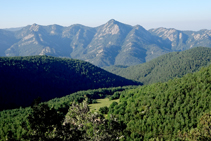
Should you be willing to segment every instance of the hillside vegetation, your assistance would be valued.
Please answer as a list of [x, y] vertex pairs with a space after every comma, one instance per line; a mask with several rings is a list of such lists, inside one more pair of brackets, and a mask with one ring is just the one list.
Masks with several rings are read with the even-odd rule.
[[82, 61], [73, 59], [58, 58], [54, 57], [46, 56], [32, 56], [28, 57], [0, 57], [0, 72], [1, 76], [0, 83], [0, 110], [11, 108], [16, 108], [20, 106], [29, 106], [35, 98], [41, 97], [42, 101], [46, 101], [56, 97], [61, 97], [77, 91], [82, 90], [101, 88], [122, 86], [129, 85], [134, 85], [141, 84], [134, 81], [128, 80], [119, 76], [117, 76], [106, 71], [87, 62]]
[[[101, 99], [106, 97], [112, 95], [117, 92], [121, 92], [128, 89], [132, 89], [138, 87], [136, 86], [124, 86], [124, 87], [104, 88], [96, 89], [92, 90], [80, 91], [65, 96], [60, 98], [56, 98], [52, 99], [44, 103], [46, 104], [50, 107], [55, 109], [60, 115], [63, 122], [64, 117], [67, 113], [69, 108], [73, 102], [77, 103], [81, 103], [84, 99], [85, 101], [85, 95], [88, 99], [88, 103], [91, 104], [96, 102], [96, 99]], [[32, 113], [32, 107], [27, 107], [25, 108], [13, 109], [0, 111], [0, 141], [3, 141], [9, 138], [13, 139], [14, 140], [21, 140], [28, 132], [25, 128], [24, 130], [22, 123], [26, 122], [30, 113]], [[61, 122], [61, 121], [57, 121], [60, 122]]]
[[134, 66], [129, 67], [123, 66], [116, 66], [106, 67], [105, 70], [106, 70], [120, 76], [130, 79], [138, 81], [144, 84], [150, 84], [158, 82], [165, 82], [176, 77], [182, 77], [183, 75], [197, 71], [202, 67], [204, 66], [208, 66], [210, 64], [211, 56], [211, 50], [210, 48], [202, 47], [197, 47], [192, 49], [181, 52], [175, 52], [166, 54], [161, 56], [146, 63]]
[[[167, 82], [135, 87], [128, 87], [108, 88], [95, 90], [83, 91], [79, 92], [60, 98], [53, 99], [48, 102], [48, 106], [41, 104], [40, 106], [31, 108], [8, 110], [0, 112], [0, 123], [1, 127], [0, 132], [1, 137], [5, 139], [23, 139], [26, 135], [30, 137], [55, 138], [77, 138], [81, 133], [82, 140], [86, 138], [104, 138], [109, 136], [112, 140], [123, 135], [125, 137], [121, 140], [142, 140], [146, 141], [151, 140], [201, 140], [201, 139], [210, 140], [211, 136], [207, 133], [211, 132], [210, 128], [211, 124], [210, 119], [210, 114], [205, 114], [211, 112], [211, 64], [210, 66], [203, 68], [199, 71], [191, 74], [187, 74], [180, 78], [176, 78]], [[113, 95], [112, 96], [120, 94], [119, 103], [115, 102], [111, 104], [107, 115], [111, 116], [111, 119], [106, 119], [97, 113], [89, 112], [89, 109], [85, 103], [81, 104], [81, 107], [71, 102], [75, 101], [80, 102], [87, 98], [88, 103], [94, 103], [96, 99], [100, 99], [104, 98], [108, 95]], [[36, 113], [43, 115], [43, 110], [54, 113], [56, 115], [50, 114], [37, 118]], [[43, 122], [49, 119], [55, 120], [58, 116], [60, 120], [55, 123]], [[26, 122], [31, 127], [30, 130], [26, 130], [23, 125]], [[40, 128], [49, 129], [46, 134], [40, 130]], [[51, 128], [57, 125], [56, 132]], [[65, 124], [70, 124], [72, 127], [67, 126], [63, 126]], [[66, 133], [61, 136], [56, 136], [61, 134], [59, 133]], [[39, 119], [43, 121], [40, 124]], [[81, 124], [85, 126], [80, 128]], [[103, 124], [105, 120], [107, 124]], [[63, 129], [65, 127], [70, 130]], [[113, 133], [118, 133], [113, 136]], [[94, 132], [99, 130], [101, 132]], [[66, 109], [70, 106], [69, 110]], [[97, 119], [100, 123], [96, 122]], [[60, 129], [61, 124], [62, 129]]]
[[90, 111], [94, 110], [98, 111], [100, 108], [104, 107], [108, 107], [112, 104], [111, 103], [120, 101], [118, 99], [112, 100], [107, 99], [109, 98], [105, 98], [103, 99], [97, 99], [97, 103], [94, 103], [89, 105], [90, 109]]
[[[181, 78], [176, 78], [167, 82], [163, 83], [158, 83], [150, 85], [142, 86], [138, 88], [122, 92], [119, 104], [115, 106], [109, 108], [109, 113], [115, 115], [127, 125], [126, 131], [128, 140], [147, 140], [151, 139], [178, 140], [178, 134], [179, 130], [183, 132], [185, 131], [189, 131], [193, 128], [198, 128], [197, 123], [199, 122], [199, 118], [204, 114], [202, 113], [211, 111], [211, 64], [209, 67], [203, 68], [199, 71], [195, 73], [191, 74], [187, 74]], [[207, 134], [210, 133], [210, 119], [205, 118], [208, 120], [205, 123], [208, 128], [203, 131], [207, 137], [211, 137]], [[199, 133], [198, 137], [202, 135]]]

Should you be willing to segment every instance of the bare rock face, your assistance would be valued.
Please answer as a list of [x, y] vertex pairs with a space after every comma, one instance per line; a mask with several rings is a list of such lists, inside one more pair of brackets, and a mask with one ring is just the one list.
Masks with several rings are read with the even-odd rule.
[[42, 26], [37, 24], [29, 25], [13, 32], [4, 30], [0, 30], [0, 56], [19, 56], [42, 55], [48, 55], [62, 57], [81, 59], [90, 62], [95, 65], [102, 67], [113, 65], [125, 65], [129, 66], [143, 63], [166, 53], [170, 52], [186, 50], [198, 46], [211, 47], [211, 30], [189, 31], [182, 31], [171, 28], [159, 28], [147, 30], [139, 25], [133, 26], [121, 23], [113, 19], [98, 27], [93, 28], [84, 26], [79, 24], [72, 25], [68, 27], [65, 27], [57, 25]]
[[36, 24], [33, 24], [30, 28], [29, 30], [37, 32], [38, 31], [40, 26]]

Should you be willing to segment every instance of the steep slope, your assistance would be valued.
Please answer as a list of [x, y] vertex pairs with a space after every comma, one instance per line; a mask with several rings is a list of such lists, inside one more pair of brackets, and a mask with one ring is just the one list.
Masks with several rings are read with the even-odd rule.
[[109, 72], [120, 75], [121, 71], [124, 71], [126, 67], [127, 68], [130, 66], [120, 65], [112, 65], [114, 66], [109, 66], [102, 68]]
[[88, 61], [96, 65], [101, 67], [106, 66], [114, 65], [115, 63], [115, 59], [121, 49], [121, 47], [125, 39], [125, 38], [132, 28], [133, 27], [119, 22], [112, 19], [105, 24], [99, 27], [90, 44], [88, 45], [86, 49], [86, 53], [81, 59]]
[[195, 46], [199, 46], [210, 47], [211, 45], [211, 30], [207, 30], [206, 29], [202, 30], [193, 32], [195, 31], [184, 31], [185, 34], [189, 35], [189, 39], [187, 41], [187, 45], [191, 47], [190, 48]]
[[21, 40], [20, 41], [14, 44], [8, 49], [7, 48], [6, 55], [9, 56], [20, 56], [41, 55], [48, 55], [60, 57], [68, 57], [77, 58], [77, 55], [82, 53], [81, 51], [91, 40], [95, 32], [95, 29], [84, 27], [86, 26], [78, 25], [73, 25], [69, 27], [63, 27], [58, 25], [42, 26], [35, 24], [31, 25], [33, 26], [28, 26], [23, 28], [15, 33], [16, 38]]
[[62, 57], [79, 59], [87, 61], [100, 67], [115, 65], [124, 65], [131, 66], [146, 62], [161, 55], [171, 52], [186, 50], [198, 46], [211, 47], [211, 30], [189, 31], [182, 31], [171, 28], [170, 29], [164, 28], [159, 28], [147, 30], [139, 25], [133, 26], [122, 23], [113, 19], [100, 26], [96, 27], [88, 27], [80, 24], [76, 24], [66, 27], [55, 25], [44, 26], [35, 24], [26, 26], [14, 31], [0, 30], [0, 56], [20, 56], [43, 55], [49, 55], [57, 57]]
[[20, 106], [29, 106], [35, 98], [41, 97], [43, 101], [45, 101], [57, 97], [65, 96], [65, 95], [81, 90], [93, 89], [98, 88], [131, 85], [141, 84], [115, 75], [105, 71], [87, 62], [71, 59], [66, 59], [58, 58], [47, 56], [32, 56], [30, 57], [0, 57], [0, 72], [1, 76], [0, 83], [0, 110], [10, 108], [14, 108]]
[[[69, 57], [67, 53], [67, 57], [75, 58], [77, 59], [81, 59], [81, 55], [82, 57], [85, 53], [85, 50], [86, 48], [92, 40], [96, 32], [96, 30], [97, 29], [88, 27], [81, 25], [76, 24], [78, 25], [73, 25], [69, 27], [65, 28], [64, 29], [62, 33], [62, 38], [66, 38], [67, 42], [71, 42], [67, 44], [67, 48], [71, 48], [71, 54], [70, 52]], [[60, 45], [60, 49], [64, 51], [65, 51], [61, 46]], [[61, 55], [62, 57], [62, 54]]]
[[171, 28], [170, 29], [164, 28], [158, 28], [154, 29], [151, 29], [148, 31], [154, 35], [158, 36], [170, 43], [171, 43], [172, 48], [170, 48], [174, 51], [180, 51], [189, 49], [193, 47], [202, 46], [207, 47], [211, 47], [211, 31], [209, 30], [191, 31], [182, 31]]
[[126, 65], [130, 66], [138, 64], [143, 63], [159, 56], [166, 53], [170, 52], [171, 46], [162, 41], [162, 39], [156, 36], [151, 35], [151, 33], [146, 30], [142, 27], [138, 25], [136, 26], [134, 26], [132, 30], [128, 33], [127, 37], [126, 37], [121, 50], [116, 58], [115, 63], [115, 65]]
[[5, 51], [12, 45], [19, 40], [17, 39], [16, 39], [13, 32], [0, 29], [0, 56], [5, 56]]
[[17, 31], [22, 29], [24, 27], [16, 27], [14, 28], [3, 28], [4, 30], [11, 31]]
[[105, 68], [105, 70], [109, 71], [115, 74], [119, 75], [128, 79], [132, 79], [143, 83], [144, 84], [148, 84], [158, 82], [164, 82], [175, 77], [181, 77], [186, 74], [194, 72], [198, 70], [202, 67], [206, 66], [210, 64], [211, 58], [210, 53], [211, 55], [211, 48], [199, 47], [197, 47], [192, 49], [181, 52], [175, 52], [166, 54], [159, 57], [143, 64], [138, 65], [125, 68], [120, 67], [116, 66], [110, 67]]
[[127, 91], [122, 93], [119, 104], [114, 104], [109, 108], [110, 114], [115, 114], [119, 118], [125, 123], [127, 124], [126, 133], [128, 133], [125, 137], [129, 140], [141, 140], [148, 141], [149, 139], [156, 140], [178, 140], [178, 131], [188, 131], [196, 127], [199, 119], [204, 112], [211, 112], [211, 94], [210, 96], [211, 88], [211, 66], [208, 67], [203, 68], [199, 71], [195, 73], [186, 75], [181, 78], [176, 78], [172, 80], [165, 83], [158, 83], [150, 85], [140, 87], [136, 89]]

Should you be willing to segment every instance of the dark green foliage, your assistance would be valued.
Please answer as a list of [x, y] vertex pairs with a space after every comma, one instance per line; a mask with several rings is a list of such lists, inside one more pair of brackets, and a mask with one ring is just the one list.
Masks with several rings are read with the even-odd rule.
[[1, 111], [0, 114], [0, 139], [1, 141], [5, 141], [6, 139], [11, 138], [14, 140], [19, 140], [23, 137], [22, 136], [26, 134], [27, 130], [23, 129], [21, 125], [23, 121], [26, 121], [28, 114], [32, 112], [31, 108], [18, 108], [20, 109], [7, 110]]
[[[82, 91], [60, 98], [56, 98], [48, 101], [48, 107], [44, 106], [45, 111], [52, 112], [51, 116], [60, 118], [66, 115], [65, 120], [68, 116], [67, 111], [69, 114], [69, 121], [73, 121], [77, 124], [67, 124], [67, 126], [57, 126], [58, 132], [51, 133], [51, 126], [47, 126], [49, 130], [48, 137], [52, 138], [52, 134], [61, 139], [65, 137], [70, 140], [74, 137], [73, 135], [83, 137], [90, 140], [109, 138], [111, 140], [115, 137], [120, 137], [123, 133], [127, 140], [177, 140], [185, 138], [198, 139], [198, 137], [209, 140], [209, 136], [208, 135], [210, 128], [209, 122], [210, 114], [202, 114], [211, 111], [211, 66], [203, 68], [198, 72], [191, 74], [187, 74], [181, 78], [176, 78], [164, 83], [158, 83], [150, 85], [137, 87], [129, 87], [107, 88], [95, 90]], [[20, 108], [21, 109], [7, 110], [0, 112], [0, 133], [2, 140], [11, 139], [21, 140], [23, 135], [27, 135], [28, 131], [21, 127], [21, 121], [26, 121], [27, 116], [33, 111], [29, 108], [24, 109]], [[81, 108], [77, 103], [81, 103], [86, 97], [88, 103], [93, 103], [96, 98], [104, 98], [109, 95], [111, 97], [115, 97], [120, 96], [120, 103], [114, 102], [109, 106], [109, 111], [108, 115], [113, 114], [115, 116], [107, 120], [102, 115], [93, 113], [85, 112], [83, 115], [83, 107]], [[80, 124], [87, 125], [77, 130], [67, 130], [70, 129], [74, 129], [75, 125], [79, 126]], [[74, 112], [68, 108], [71, 103], [73, 105], [72, 109], [76, 109]], [[113, 133], [118, 134], [118, 136], [113, 136]], [[90, 120], [92, 119], [101, 119], [99, 120]], [[101, 132], [92, 132], [99, 130]], [[82, 120], [76, 120], [73, 119], [84, 119]], [[42, 108], [45, 104], [41, 104]], [[118, 121], [114, 119], [120, 120], [121, 122]]]
[[85, 133], [81, 136], [83, 139], [84, 140], [95, 140], [93, 141], [100, 140], [111, 140], [111, 141], [115, 140], [123, 135], [123, 131], [126, 127], [124, 123], [118, 122], [112, 115], [107, 119], [104, 118], [104, 116], [96, 112], [90, 112], [89, 109], [87, 101], [89, 99], [85, 99], [87, 100], [82, 102], [84, 103], [78, 104], [73, 103], [65, 117], [65, 119], [63, 125], [76, 125], [78, 130]]
[[128, 66], [118, 65], [115, 65], [111, 66], [103, 67], [103, 69], [105, 69], [107, 71], [111, 72], [115, 74], [117, 74], [121, 73], [122, 69], [123, 71], [124, 69], [130, 67]]
[[97, 100], [95, 99], [91, 99], [93, 100], [89, 103], [92, 104], [90, 103], [94, 104], [92, 103], [97, 103]]
[[150, 85], [144, 86], [140, 86], [139, 88], [128, 90], [121, 93], [119, 104], [112, 104], [109, 108], [109, 113], [114, 114], [127, 125], [126, 131], [128, 132], [127, 139], [132, 140], [148, 140], [153, 138], [161, 140], [161, 138], [165, 140], [175, 140], [177, 137], [178, 131], [188, 131], [193, 128], [196, 128], [198, 119], [205, 112], [211, 111], [211, 66], [207, 67], [208, 68], [203, 68], [198, 72], [192, 74], [188, 74], [181, 78], [176, 78], [165, 83], [158, 83]]
[[109, 110], [109, 109], [106, 105], [105, 107], [101, 107], [99, 110], [100, 113], [103, 114], [107, 114]]
[[161, 56], [146, 63], [138, 65], [125, 68], [124, 68], [117, 66], [113, 66], [105, 68], [105, 70], [109, 71], [115, 74], [119, 75], [128, 79], [132, 79], [143, 83], [144, 84], [150, 84], [158, 82], [165, 82], [176, 77], [182, 77], [183, 75], [197, 71], [202, 67], [204, 67], [210, 64], [211, 56], [211, 49], [209, 48], [202, 47], [199, 47], [181, 52], [175, 52], [166, 54]]
[[[56, 98], [51, 100], [47, 102], [48, 106], [52, 108], [50, 109], [55, 109], [59, 114], [59, 115], [64, 117], [68, 111], [70, 105], [75, 101], [77, 103], [81, 103], [84, 99], [85, 101], [85, 96], [87, 97], [89, 101], [93, 102], [96, 98], [104, 98], [108, 95], [111, 95], [118, 91], [123, 91], [127, 89], [130, 89], [138, 87], [136, 86], [124, 86], [126, 87], [106, 88], [98, 89], [94, 90], [80, 91], [60, 98]], [[28, 108], [22, 108], [10, 110], [5, 110], [0, 112], [0, 139], [5, 140], [10, 137], [14, 140], [21, 140], [22, 137], [29, 131], [24, 129], [26, 128], [22, 128], [21, 124], [22, 122], [26, 122], [27, 120], [28, 115], [31, 114], [32, 110], [29, 106]], [[70, 132], [75, 132], [70, 134], [77, 134], [79, 133], [74, 130], [68, 131]], [[65, 126], [62, 130], [68, 130], [70, 129]], [[34, 104], [39, 103], [38, 101], [34, 101]], [[71, 128], [73, 128], [73, 125], [71, 125]], [[68, 138], [72, 138], [71, 136]]]
[[185, 132], [183, 133], [179, 131], [178, 136], [181, 140], [196, 141], [206, 141], [211, 140], [211, 112], [207, 113], [206, 113], [201, 117], [200, 117], [197, 128], [194, 128], [189, 131], [190, 132]]
[[110, 100], [119, 99], [119, 98], [121, 94], [121, 92], [116, 92], [108, 99]]
[[53, 108], [51, 108], [46, 104], [41, 104], [39, 105], [35, 105], [32, 107], [32, 111], [27, 118], [27, 122], [23, 122], [22, 126], [26, 129], [27, 132], [23, 137], [24, 140], [44, 141], [53, 141], [58, 140], [56, 141], [73, 140], [78, 140], [82, 139], [82, 135], [86, 132], [78, 130], [76, 125], [72, 124], [71, 124], [64, 126], [62, 123], [64, 119], [64, 116], [57, 110]]
[[82, 61], [73, 59], [58, 58], [47, 56], [32, 56], [28, 57], [0, 57], [0, 72], [1, 76], [0, 83], [0, 110], [11, 108], [16, 108], [20, 106], [29, 106], [35, 98], [41, 97], [42, 101], [46, 101], [56, 97], [61, 97], [74, 92], [81, 90], [94, 89], [99, 88], [120, 86], [129, 85], [134, 85], [139, 84], [135, 82], [115, 75], [107, 72], [87, 62]]
[[73, 103], [70, 107], [68, 112], [66, 115], [64, 120], [58, 111], [53, 108], [49, 108], [47, 104], [34, 105], [32, 109], [32, 113], [28, 115], [27, 122], [23, 125], [25, 129], [26, 127], [27, 133], [23, 137], [24, 140], [45, 141], [51, 141], [58, 140], [56, 141], [73, 140], [75, 141], [80, 140], [115, 140], [121, 137], [124, 129], [126, 128], [125, 124], [119, 123], [116, 119], [111, 116], [109, 119], [105, 119], [102, 115], [96, 112], [93, 113], [89, 111], [88, 102], [87, 104], [88, 99], [86, 97], [86, 100], [79, 104]]
[[73, 102], [74, 100], [77, 103], [81, 103], [85, 98], [86, 96], [88, 99], [88, 104], [95, 103], [96, 99], [106, 98], [107, 96], [111, 96], [116, 93], [119, 92], [123, 92], [128, 89], [133, 89], [139, 87], [137, 86], [125, 86], [123, 87], [106, 88], [102, 88], [93, 90], [80, 91], [60, 98], [55, 98], [51, 100], [48, 101], [48, 104], [51, 106], [56, 107], [56, 109], [66, 106], [68, 104]]
[[28, 121], [28, 126], [30, 127], [27, 127], [27, 123], [23, 123], [22, 126], [28, 131], [27, 134], [26, 136], [25, 134], [25, 139], [34, 140], [48, 140], [54, 137], [55, 135], [54, 130], [57, 129], [61, 128], [61, 121], [63, 120], [63, 116], [59, 115], [55, 109], [53, 108], [50, 109], [47, 104], [42, 104], [38, 105], [34, 105], [32, 108], [32, 113], [27, 117]]

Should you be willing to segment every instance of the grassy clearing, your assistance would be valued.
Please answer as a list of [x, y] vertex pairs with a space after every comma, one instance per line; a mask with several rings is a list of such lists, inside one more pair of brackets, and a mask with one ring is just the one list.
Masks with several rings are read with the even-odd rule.
[[93, 104], [89, 104], [89, 107], [91, 111], [94, 110], [98, 110], [102, 107], [106, 106], [109, 107], [111, 103], [115, 101], [115, 102], [119, 102], [119, 99], [114, 100], [110, 100], [107, 98], [103, 99], [97, 99], [97, 103]]

